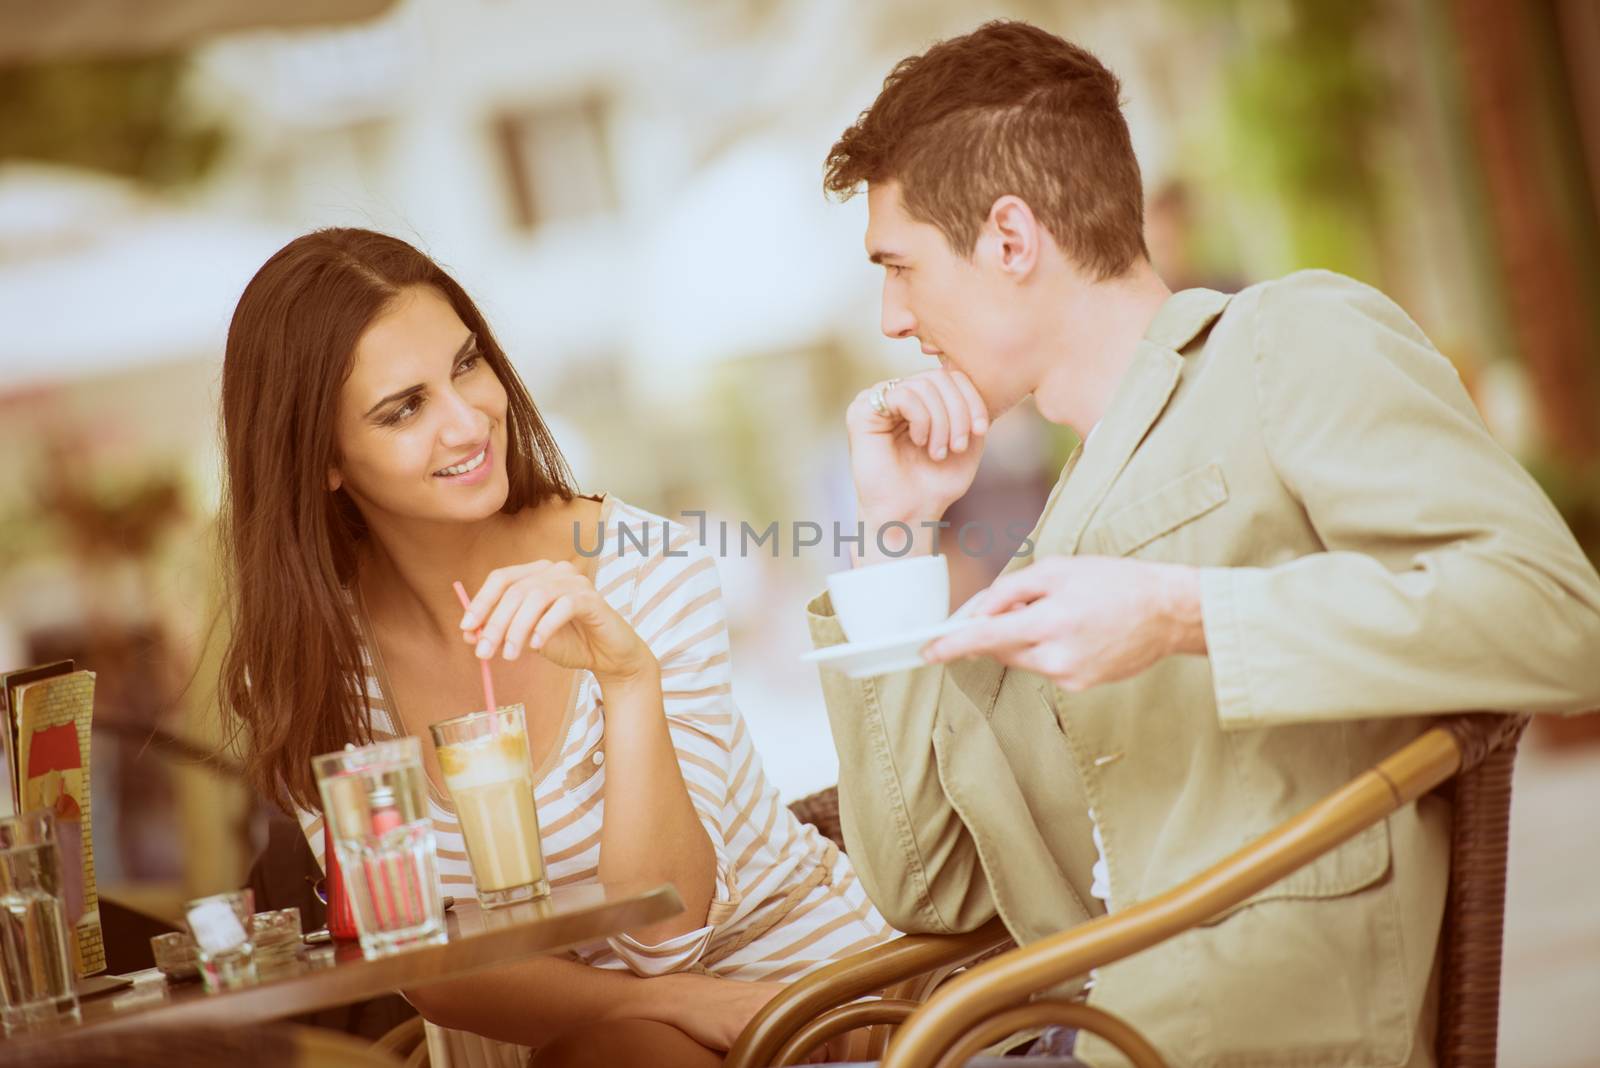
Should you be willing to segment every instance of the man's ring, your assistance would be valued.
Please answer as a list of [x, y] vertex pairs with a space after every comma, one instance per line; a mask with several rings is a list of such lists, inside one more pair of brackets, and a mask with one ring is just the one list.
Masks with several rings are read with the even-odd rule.
[[899, 384], [902, 379], [892, 378], [873, 390], [869, 395], [869, 403], [876, 413], [885, 418], [891, 418], [893, 414], [887, 403], [886, 397], [889, 391]]

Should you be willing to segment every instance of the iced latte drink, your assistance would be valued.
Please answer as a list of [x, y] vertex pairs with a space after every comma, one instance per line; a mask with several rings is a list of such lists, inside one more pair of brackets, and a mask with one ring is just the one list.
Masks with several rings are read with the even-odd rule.
[[493, 712], [478, 712], [431, 726], [440, 765], [463, 833], [481, 907], [492, 908], [547, 896], [549, 889], [544, 869], [523, 705], [506, 705]]

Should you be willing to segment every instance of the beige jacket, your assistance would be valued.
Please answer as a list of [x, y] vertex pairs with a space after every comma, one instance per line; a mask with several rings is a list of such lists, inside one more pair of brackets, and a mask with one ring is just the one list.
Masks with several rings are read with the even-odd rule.
[[[1600, 581], [1543, 492], [1489, 436], [1455, 372], [1404, 313], [1379, 292], [1329, 272], [1303, 272], [1229, 296], [1203, 289], [1177, 293], [1159, 311], [1090, 446], [1070, 460], [1032, 535], [1036, 554], [1104, 554], [1201, 566], [1208, 657], [1174, 656], [1127, 681], [1071, 695], [1038, 676], [981, 659], [858, 681], [824, 671], [824, 690], [840, 761], [841, 812], [850, 855], [873, 900], [895, 926], [910, 932], [964, 932], [998, 914], [1021, 943], [1078, 924], [1102, 909], [1088, 891], [1094, 854], [1088, 809], [1098, 814], [1114, 910], [1169, 888], [1302, 810], [1423, 731], [1431, 714], [1487, 709], [1565, 712], [1600, 706]], [[1089, 1000], [1140, 1027], [1174, 1065], [1431, 1066], [1435, 954], [1448, 877], [1448, 807], [1430, 796], [1201, 928], [1100, 971]], [[825, 595], [808, 606], [814, 642], [833, 645], [843, 636]], [[1077, 1055], [1095, 1066], [1126, 1063], [1106, 1043], [1085, 1037]]]

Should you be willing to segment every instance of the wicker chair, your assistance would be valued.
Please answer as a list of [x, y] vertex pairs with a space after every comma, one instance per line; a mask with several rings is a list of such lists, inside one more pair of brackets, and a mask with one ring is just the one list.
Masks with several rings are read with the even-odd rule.
[[1084, 1004], [1058, 999], [1033, 1000], [1035, 994], [1168, 939], [1253, 895], [1435, 788], [1452, 800], [1451, 882], [1443, 929], [1443, 970], [1436, 1054], [1440, 1068], [1483, 1068], [1495, 1064], [1512, 765], [1526, 716], [1482, 713], [1449, 717], [1333, 795], [1186, 882], [1156, 897], [971, 967], [934, 992], [923, 1007], [905, 1000], [855, 1001], [934, 968], [945, 969], [992, 951], [1004, 936], [995, 921], [968, 935], [905, 937], [837, 963], [794, 983], [753, 1019], [725, 1061], [725, 1068], [797, 1064], [821, 1041], [864, 1024], [903, 1024], [887, 1048], [882, 1068], [954, 1067], [986, 1045], [1021, 1029], [1057, 1023], [1096, 1033], [1122, 1050], [1138, 1068], [1162, 1068], [1165, 1062], [1149, 1043], [1124, 1021]]

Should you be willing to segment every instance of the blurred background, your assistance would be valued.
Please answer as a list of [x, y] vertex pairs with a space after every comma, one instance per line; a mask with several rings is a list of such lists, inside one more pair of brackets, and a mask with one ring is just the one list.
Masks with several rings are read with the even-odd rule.
[[[832, 205], [820, 193], [821, 160], [898, 59], [995, 16], [1022, 17], [1088, 46], [1119, 74], [1148, 193], [1149, 248], [1169, 284], [1234, 289], [1306, 266], [1337, 269], [1380, 287], [1404, 305], [1460, 370], [1495, 435], [1534, 471], [1593, 557], [1600, 553], [1600, 10], [1594, 0], [1088, 0], [985, 3], [938, 0], [614, 0], [588, 6], [513, 0], [64, 1], [0, 5], [0, 531], [0, 670], [68, 656], [99, 672], [93, 759], [94, 835], [103, 894], [170, 916], [184, 898], [238, 884], [264, 841], [265, 811], [213, 753], [222, 737], [213, 692], [221, 638], [212, 524], [220, 492], [215, 417], [225, 327], [242, 286], [272, 251], [311, 227], [355, 224], [396, 233], [431, 253], [478, 299], [588, 490], [606, 490], [662, 514], [704, 508], [713, 520], [781, 525], [781, 555], [729, 553], [720, 563], [734, 630], [735, 692], [777, 785], [791, 798], [834, 782], [836, 770], [800, 607], [837, 560], [830, 544], [793, 553], [792, 522], [854, 523], [842, 431], [843, 406], [864, 384], [921, 366], [914, 343], [890, 344], [877, 333], [879, 273], [863, 257], [864, 200]], [[1508, 1064], [1574, 1065], [1600, 1062], [1600, 829], [1600, 750], [1591, 719], [1536, 724], [1519, 765], [1502, 1039]], [[998, 423], [965, 513], [1032, 519], [1074, 442], [1026, 409]], [[956, 561], [956, 599], [988, 583], [1009, 547]]]

